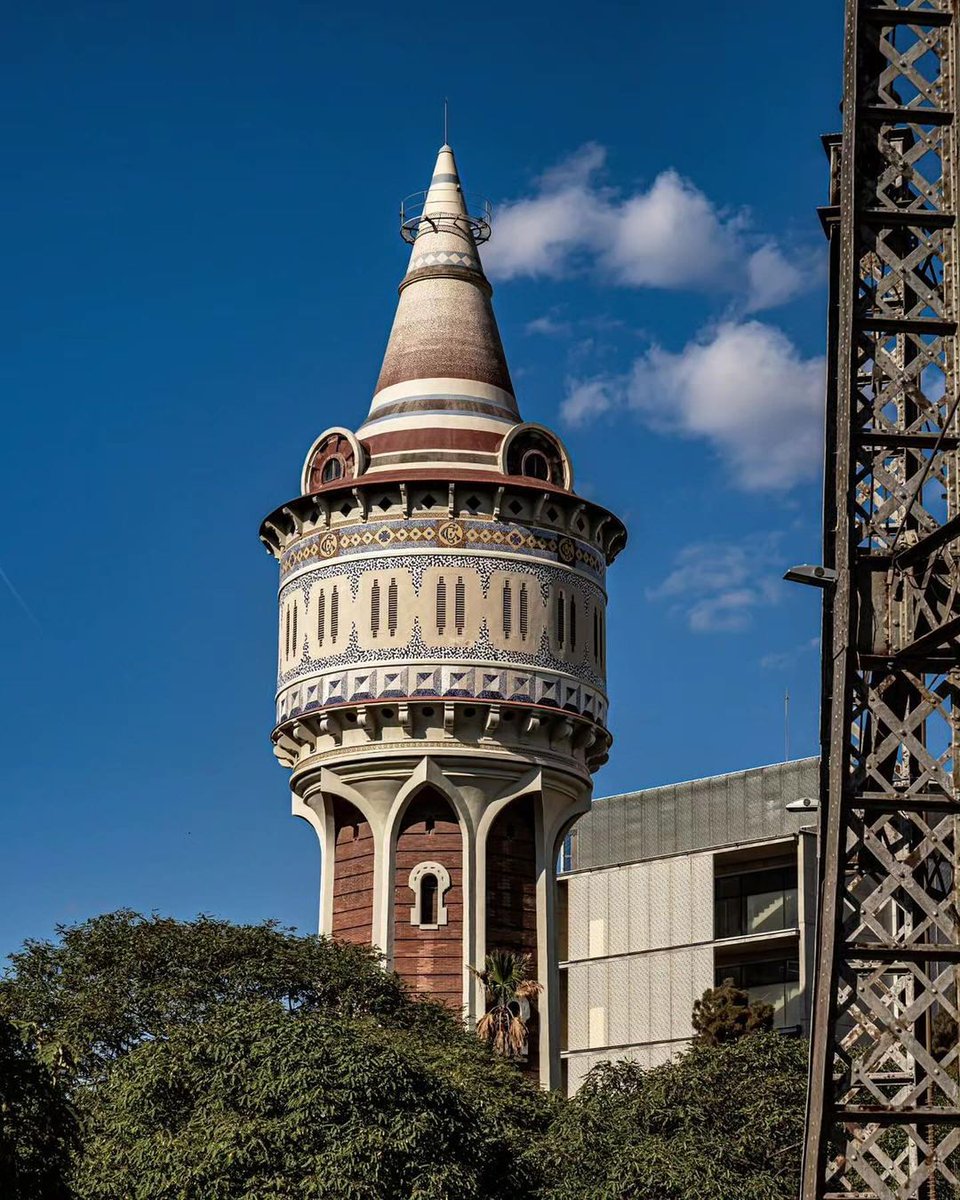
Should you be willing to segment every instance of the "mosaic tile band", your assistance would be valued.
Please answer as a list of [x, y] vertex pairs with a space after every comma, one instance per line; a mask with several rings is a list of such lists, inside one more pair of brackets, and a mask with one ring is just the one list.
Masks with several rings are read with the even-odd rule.
[[360, 666], [301, 681], [284, 689], [277, 700], [277, 723], [281, 724], [298, 716], [331, 707], [376, 701], [475, 700], [479, 702], [506, 702], [554, 708], [588, 718], [601, 725], [605, 725], [607, 705], [605, 697], [598, 691], [583, 684], [542, 671], [522, 671], [508, 668], [466, 667], [453, 663], [421, 664], [376, 667]]
[[369, 522], [310, 534], [296, 541], [280, 557], [281, 580], [304, 565], [382, 550], [400, 550], [404, 548], [477, 549], [549, 558], [568, 566], [577, 566], [602, 581], [605, 576], [605, 564], [599, 554], [585, 542], [559, 533], [535, 532], [524, 526], [487, 520], [425, 519], [410, 518]]

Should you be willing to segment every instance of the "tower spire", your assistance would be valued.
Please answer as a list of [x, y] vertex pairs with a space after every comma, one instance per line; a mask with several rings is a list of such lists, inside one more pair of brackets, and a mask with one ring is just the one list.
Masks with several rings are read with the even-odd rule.
[[492, 289], [484, 273], [478, 247], [490, 234], [488, 206], [481, 215], [469, 211], [452, 147], [445, 143], [439, 151], [428, 191], [402, 214], [401, 233], [412, 246], [407, 271], [400, 285], [398, 307], [368, 417], [357, 435], [369, 450], [371, 471], [424, 466], [490, 470], [496, 464], [496, 451], [507, 429], [521, 420], [491, 301]]

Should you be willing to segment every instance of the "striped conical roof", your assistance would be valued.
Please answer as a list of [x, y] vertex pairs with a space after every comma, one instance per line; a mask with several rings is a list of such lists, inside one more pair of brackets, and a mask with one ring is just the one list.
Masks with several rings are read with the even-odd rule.
[[410, 231], [415, 234], [408, 269], [400, 285], [397, 311], [370, 411], [357, 435], [368, 449], [370, 472], [432, 467], [462, 470], [495, 468], [500, 441], [520, 417], [491, 301], [492, 289], [484, 274], [475, 237], [476, 224], [469, 217], [452, 148], [445, 144], [440, 150], [420, 221]]

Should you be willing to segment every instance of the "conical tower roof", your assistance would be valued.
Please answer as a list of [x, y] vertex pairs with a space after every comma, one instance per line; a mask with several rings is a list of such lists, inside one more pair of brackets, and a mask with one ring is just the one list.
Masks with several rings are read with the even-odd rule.
[[432, 467], [462, 470], [495, 468], [498, 448], [504, 436], [520, 417], [491, 301], [492, 289], [484, 274], [477, 245], [486, 230], [483, 222], [469, 214], [453, 152], [448, 144], [440, 149], [420, 216], [404, 223], [404, 236], [413, 242], [409, 264], [400, 286], [397, 311], [370, 411], [357, 436], [367, 446], [370, 472]]

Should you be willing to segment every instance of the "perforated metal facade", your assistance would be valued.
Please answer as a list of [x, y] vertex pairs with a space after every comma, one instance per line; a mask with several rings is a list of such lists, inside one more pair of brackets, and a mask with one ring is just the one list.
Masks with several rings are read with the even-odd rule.
[[[817, 797], [817, 759], [808, 759], [597, 800], [575, 829], [569, 871], [561, 875], [561, 901], [566, 910], [566, 941], [561, 948], [566, 996], [565, 1062], [568, 1092], [574, 1091], [597, 1062], [630, 1057], [649, 1067], [666, 1060], [690, 1040], [692, 1005], [729, 963], [782, 959], [797, 963], [798, 980], [790, 1000], [791, 1018], [803, 1023], [805, 988], [814, 910], [814, 810], [788, 811], [787, 804]], [[783, 921], [760, 931], [722, 939], [715, 935], [715, 880], [718, 873], [759, 871], [773, 863], [796, 864], [797, 905]]]
[[788, 802], [818, 797], [818, 758], [809, 758], [599, 799], [576, 826], [574, 869], [582, 870], [791, 835], [814, 820], [809, 813], [786, 811]]

